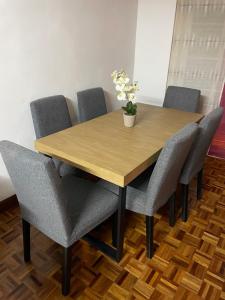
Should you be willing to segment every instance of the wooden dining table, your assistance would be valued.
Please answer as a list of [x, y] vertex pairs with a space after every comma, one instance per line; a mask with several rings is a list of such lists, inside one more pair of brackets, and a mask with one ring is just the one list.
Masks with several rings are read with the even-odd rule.
[[91, 241], [95, 244], [102, 250], [117, 260], [121, 259], [123, 251], [124, 221], [126, 202], [126, 188], [129, 183], [155, 162], [166, 142], [169, 138], [186, 125], [192, 122], [198, 122], [202, 119], [202, 114], [188, 112], [144, 104], [138, 103], [136, 122], [134, 127], [128, 128], [124, 127], [122, 110], [115, 111], [50, 135], [39, 139], [35, 141], [35, 146], [36, 150], [44, 154], [57, 158], [82, 170], [113, 183], [119, 187], [119, 196], [117, 218], [117, 235], [116, 242], [113, 247], [107, 248], [104, 244], [100, 244], [96, 241]]

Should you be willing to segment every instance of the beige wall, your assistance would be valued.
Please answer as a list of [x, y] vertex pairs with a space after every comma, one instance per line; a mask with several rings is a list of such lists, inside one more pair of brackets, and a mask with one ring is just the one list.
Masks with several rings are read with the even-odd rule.
[[[110, 76], [113, 69], [124, 67], [129, 74], [133, 74], [136, 24], [137, 0], [43, 0], [0, 0], [0, 129], [0, 140], [7, 139], [31, 148], [33, 147], [34, 134], [29, 107], [29, 102], [37, 98], [61, 93], [70, 99], [72, 116], [76, 101], [75, 95], [78, 90], [97, 86], [102, 86], [108, 93], [108, 109], [121, 105], [112, 98], [114, 91]], [[0, 200], [6, 198], [14, 193], [2, 160], [0, 158]]]
[[138, 0], [138, 7], [137, 29], [136, 38], [135, 64], [134, 73], [134, 78], [139, 81], [140, 88], [139, 99], [143, 102], [161, 105], [163, 101], [165, 92], [168, 70], [173, 30], [176, 5], [176, 0]]

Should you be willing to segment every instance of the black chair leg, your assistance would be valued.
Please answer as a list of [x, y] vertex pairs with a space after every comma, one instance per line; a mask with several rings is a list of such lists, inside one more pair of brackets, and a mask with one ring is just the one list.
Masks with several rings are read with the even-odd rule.
[[189, 185], [182, 184], [181, 186], [181, 190], [182, 204], [182, 212], [181, 217], [184, 222], [186, 222], [188, 217], [188, 195]]
[[170, 197], [169, 202], [169, 225], [173, 227], [175, 225], [176, 219], [176, 212], [175, 214], [176, 206], [176, 200], [175, 193]]
[[30, 260], [30, 224], [26, 221], [23, 219], [22, 220], [23, 236], [23, 240], [24, 256], [24, 260], [25, 262], [29, 262]]
[[117, 220], [118, 220], [117, 216], [118, 212], [115, 212], [112, 217], [112, 244], [116, 249], [117, 245]]
[[198, 174], [197, 177], [197, 198], [198, 200], [202, 198], [202, 189], [203, 181], [202, 183], [203, 179], [203, 169], [201, 169]]
[[71, 250], [71, 246], [67, 248], [64, 248], [63, 268], [62, 281], [62, 293], [65, 297], [66, 296], [69, 294], [70, 290], [70, 286], [71, 268], [71, 254], [72, 256]]
[[146, 242], [147, 252], [147, 256], [148, 258], [152, 258], [154, 253], [154, 248], [153, 237], [154, 221], [154, 217], [152, 216], [146, 216]]

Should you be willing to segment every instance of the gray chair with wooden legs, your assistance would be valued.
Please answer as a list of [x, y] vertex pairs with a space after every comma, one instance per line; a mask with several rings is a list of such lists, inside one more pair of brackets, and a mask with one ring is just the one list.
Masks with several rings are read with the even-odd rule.
[[[161, 152], [151, 175], [150, 180], [149, 178], [145, 181], [138, 183], [137, 179], [127, 188], [126, 209], [138, 213], [146, 215], [146, 233], [147, 257], [151, 258], [153, 255], [153, 241], [154, 213], [169, 200], [170, 225], [174, 227], [175, 221], [175, 194], [181, 171], [192, 144], [196, 137], [198, 129], [198, 124], [189, 124], [169, 139]], [[102, 180], [98, 184], [106, 189], [118, 194], [118, 188], [114, 185]]]
[[92, 119], [107, 113], [106, 103], [103, 89], [100, 87], [96, 88], [94, 88], [81, 91], [77, 93], [78, 109], [79, 121], [82, 122]]
[[168, 108], [172, 108], [189, 112], [197, 112], [198, 108], [199, 108], [200, 94], [201, 94], [200, 90], [182, 87], [174, 86], [168, 86], [165, 97], [163, 105], [163, 107]]
[[96, 184], [75, 176], [71, 175], [60, 177], [51, 159], [41, 154], [34, 152], [16, 144], [8, 141], [2, 141], [0, 144], [0, 151], [15, 189], [21, 210], [23, 230], [24, 258], [26, 262], [30, 261], [30, 224], [31, 224], [64, 248], [63, 276], [62, 281], [62, 291], [63, 295], [68, 295], [70, 288], [71, 256], [71, 247], [74, 242], [80, 239], [90, 231], [116, 212], [118, 205], [118, 197], [114, 194], [100, 187]]
[[194, 177], [197, 176], [197, 199], [200, 199], [202, 196], [202, 188], [203, 168], [204, 160], [215, 133], [218, 127], [223, 114], [223, 109], [224, 108], [220, 107], [215, 109], [201, 120], [199, 124], [199, 132], [195, 142], [193, 143], [192, 148], [185, 163], [181, 176], [180, 180], [181, 186], [182, 208], [182, 220], [187, 222], [188, 214], [188, 194], [189, 184]]
[[[66, 100], [64, 96], [60, 95], [43, 98], [30, 102], [31, 113], [33, 121], [36, 138], [38, 139], [57, 132], [63, 130], [72, 126], [72, 124]], [[78, 170], [71, 166], [53, 157], [53, 161], [60, 175], [60, 176], [64, 176], [68, 174], [73, 174], [78, 173]]]

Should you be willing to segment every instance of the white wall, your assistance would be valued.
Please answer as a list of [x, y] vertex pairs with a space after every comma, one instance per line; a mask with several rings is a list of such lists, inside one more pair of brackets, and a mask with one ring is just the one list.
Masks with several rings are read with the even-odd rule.
[[[73, 110], [75, 102], [75, 95], [78, 90], [99, 86], [103, 87], [108, 93], [108, 103], [109, 109], [121, 105], [112, 98], [114, 91], [110, 76], [114, 69], [123, 67], [129, 74], [133, 74], [137, 4], [137, 0], [30, 0], [0, 0], [0, 140], [7, 139], [33, 149], [34, 134], [29, 107], [29, 101], [45, 96], [57, 94], [62, 94], [71, 99], [70, 106], [74, 120]], [[0, 200], [5, 199], [14, 193], [2, 160], [0, 158]]]
[[164, 97], [166, 86], [170, 55], [176, 7], [176, 0], [139, 0], [138, 7], [137, 29], [136, 38], [135, 64], [134, 73], [134, 79], [139, 81], [140, 89], [138, 97], [139, 101], [158, 105], [162, 105]]

